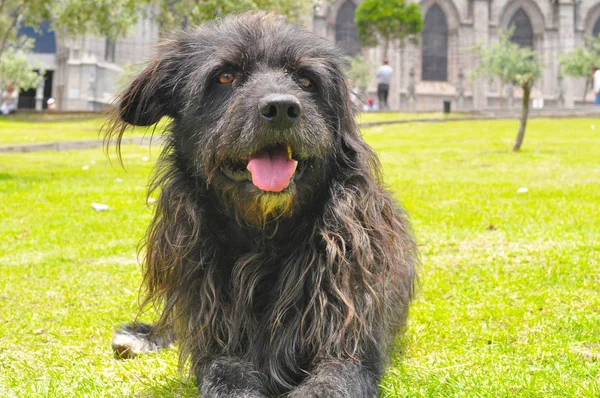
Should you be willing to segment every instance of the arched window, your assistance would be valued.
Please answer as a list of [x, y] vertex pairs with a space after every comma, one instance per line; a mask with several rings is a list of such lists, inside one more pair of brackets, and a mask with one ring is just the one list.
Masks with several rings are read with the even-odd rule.
[[600, 19], [599, 17], [595, 24], [593, 28], [592, 36], [596, 37], [600, 36]]
[[511, 37], [511, 41], [523, 47], [534, 48], [534, 40], [533, 29], [530, 20], [528, 16], [523, 9], [519, 8], [513, 16], [510, 22], [509, 26], [514, 28], [513, 36]]
[[353, 56], [359, 53], [360, 49], [360, 45], [358, 38], [357, 29], [354, 20], [356, 7], [352, 1], [348, 0], [343, 3], [343, 4], [338, 11], [336, 19], [336, 42], [346, 54]]
[[424, 22], [422, 33], [422, 81], [447, 81], [448, 57], [448, 27], [446, 17], [442, 9], [435, 3], [427, 12]]

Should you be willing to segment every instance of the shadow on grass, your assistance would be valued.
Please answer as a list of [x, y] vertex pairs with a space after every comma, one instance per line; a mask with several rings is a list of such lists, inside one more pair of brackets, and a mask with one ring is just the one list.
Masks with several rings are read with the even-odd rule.
[[394, 364], [397, 363], [401, 363], [406, 353], [411, 342], [409, 335], [410, 331], [406, 330], [398, 334], [395, 339], [392, 345], [390, 355], [390, 363]]
[[4, 181], [13, 180], [17, 178], [14, 175], [6, 173], [0, 173], [0, 181]]
[[198, 391], [193, 379], [186, 380], [182, 380], [175, 378], [165, 378], [158, 380], [153, 380], [151, 385], [150, 383], [146, 384], [144, 391], [139, 396], [142, 398], [167, 398], [171, 397], [184, 398], [198, 398]]
[[14, 174], [10, 173], [0, 172], [0, 182], [12, 182], [28, 184], [34, 183], [38, 183], [46, 181], [50, 181], [54, 179], [56, 173], [53, 172], [45, 174], [44, 173], [32, 174], [22, 174], [24, 173]]

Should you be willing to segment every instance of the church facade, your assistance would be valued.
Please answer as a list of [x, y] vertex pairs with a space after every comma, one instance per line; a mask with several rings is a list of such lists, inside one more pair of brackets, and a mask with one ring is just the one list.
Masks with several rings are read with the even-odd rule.
[[[497, 38], [501, 30], [514, 27], [514, 41], [537, 52], [543, 64], [543, 74], [534, 87], [532, 95], [534, 99], [543, 99], [545, 107], [577, 107], [583, 102], [585, 83], [582, 79], [574, 79], [561, 76], [559, 55], [584, 44], [585, 37], [600, 34], [600, 0], [421, 0], [420, 4], [424, 22], [418, 44], [392, 45], [388, 54], [389, 62], [394, 71], [388, 102], [393, 110], [439, 111], [447, 101], [454, 110], [476, 110], [520, 105], [521, 91], [517, 88], [500, 86], [498, 82], [487, 79], [473, 80], [471, 73], [478, 61], [471, 48], [478, 43], [489, 43]], [[160, 28], [153, 13], [149, 12], [143, 15], [127, 37], [114, 41], [108, 38], [85, 36], [75, 39], [55, 37], [54, 33], [42, 27], [41, 33], [24, 27], [20, 34], [36, 37], [36, 48], [30, 57], [46, 74], [38, 89], [20, 93], [19, 108], [43, 108], [50, 97], [55, 99], [58, 110], [100, 110], [109, 106], [118, 92], [122, 74], [131, 65], [138, 65], [146, 61], [152, 52], [152, 45], [158, 41]], [[356, 8], [361, 0], [322, 0], [321, 4], [315, 7], [313, 16], [305, 22], [313, 31], [335, 43], [348, 55], [364, 54], [371, 63], [373, 70], [373, 81], [367, 89], [367, 97], [377, 98], [374, 71], [382, 59], [382, 48], [361, 48], [354, 22]], [[592, 96], [590, 91], [587, 100], [589, 104]]]
[[[441, 110], [445, 101], [449, 101], [453, 109], [466, 110], [519, 106], [521, 94], [519, 88], [503, 87], [498, 82], [487, 79], [474, 79], [471, 72], [477, 66], [478, 60], [472, 51], [473, 45], [489, 43], [497, 38], [502, 30], [514, 29], [512, 40], [522, 46], [532, 48], [538, 55], [543, 65], [543, 73], [533, 90], [533, 98], [543, 99], [544, 107], [573, 107], [583, 102], [585, 85], [584, 79], [575, 79], [562, 76], [559, 61], [560, 55], [584, 44], [585, 37], [600, 34], [600, 2], [596, 0], [421, 0], [420, 5], [424, 20], [423, 29], [417, 45], [396, 43], [388, 54], [389, 63], [395, 69], [388, 102], [392, 108], [422, 111]], [[338, 44], [347, 55], [363, 54], [369, 59], [375, 69], [382, 59], [382, 48], [361, 49], [354, 24], [354, 12], [361, 0], [336, 0], [317, 6], [312, 22], [312, 30]], [[366, 95], [376, 99], [374, 79]], [[592, 93], [587, 93], [589, 103]]]

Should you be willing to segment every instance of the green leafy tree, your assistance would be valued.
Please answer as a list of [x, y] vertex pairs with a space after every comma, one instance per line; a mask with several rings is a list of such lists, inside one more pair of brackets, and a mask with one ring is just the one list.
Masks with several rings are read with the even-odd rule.
[[407, 4], [405, 0], [366, 0], [357, 7], [355, 19], [359, 39], [363, 46], [368, 47], [376, 47], [381, 41], [383, 45], [383, 59], [387, 58], [390, 45], [393, 40], [399, 40], [403, 46], [406, 39], [414, 43], [418, 42], [418, 34], [421, 32], [423, 23], [420, 7], [417, 3], [413, 3]]
[[349, 79], [359, 87], [361, 91], [366, 90], [366, 88], [369, 84], [372, 78], [373, 74], [372, 75], [373, 66], [366, 58], [359, 54], [354, 57], [346, 57], [347, 66], [346, 69], [346, 73]]
[[0, 90], [12, 85], [14, 85], [23, 89], [28, 89], [35, 86], [38, 80], [39, 76], [33, 69], [27, 56], [26, 52], [32, 49], [34, 44], [31, 39], [23, 38], [17, 41], [14, 46], [12, 43], [5, 48], [2, 57], [0, 57]]
[[594, 66], [600, 67], [600, 36], [596, 37], [588, 37], [586, 40], [586, 45], [575, 49], [565, 54], [561, 55], [560, 60], [563, 75], [578, 78], [584, 78], [586, 82], [583, 94], [583, 102], [585, 103], [587, 94], [591, 83], [591, 71]]
[[151, 3], [155, 5], [159, 11], [157, 18], [160, 23], [163, 30], [184, 27], [197, 24], [214, 19], [221, 16], [232, 13], [238, 13], [251, 10], [263, 10], [273, 12], [284, 16], [289, 20], [293, 22], [299, 22], [304, 18], [310, 15], [313, 4], [313, 0], [169, 0], [151, 0]]
[[512, 148], [513, 151], [519, 151], [523, 142], [529, 111], [529, 106], [531, 91], [534, 84], [541, 74], [541, 67], [536, 53], [528, 48], [522, 47], [510, 41], [512, 32], [500, 32], [499, 40], [494, 41], [491, 45], [487, 46], [481, 44], [474, 47], [475, 53], [479, 56], [480, 62], [478, 66], [474, 71], [474, 77], [484, 76], [490, 78], [497, 78], [505, 84], [518, 85], [523, 89], [522, 112], [519, 129], [515, 142]]
[[42, 21], [49, 21], [53, 30], [63, 37], [75, 37], [85, 34], [110, 37], [116, 39], [126, 34], [135, 24], [142, 13], [157, 11], [157, 18], [163, 30], [182, 27], [203, 22], [226, 14], [256, 9], [268, 10], [285, 16], [292, 21], [299, 21], [310, 13], [313, 0], [90, 0], [0, 0], [0, 84], [5, 85], [9, 82], [23, 88], [32, 87], [37, 79], [31, 71], [36, 66], [27, 62], [25, 54], [32, 46], [17, 38], [17, 33], [20, 26], [38, 27]]

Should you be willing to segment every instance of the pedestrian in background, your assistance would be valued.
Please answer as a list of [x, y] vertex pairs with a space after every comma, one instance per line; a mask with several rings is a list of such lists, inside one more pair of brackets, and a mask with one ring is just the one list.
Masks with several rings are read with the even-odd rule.
[[0, 106], [0, 114], [7, 115], [16, 111], [17, 107], [18, 99], [18, 90], [16, 90], [15, 86], [11, 84], [7, 88], [2, 94]]
[[377, 87], [377, 92], [379, 104], [379, 109], [389, 109], [388, 103], [387, 101], [393, 70], [388, 64], [388, 60], [384, 59], [381, 66], [378, 67], [376, 71]]
[[592, 87], [595, 97], [594, 105], [600, 105], [600, 71], [597, 67], [593, 67], [592, 72]]

